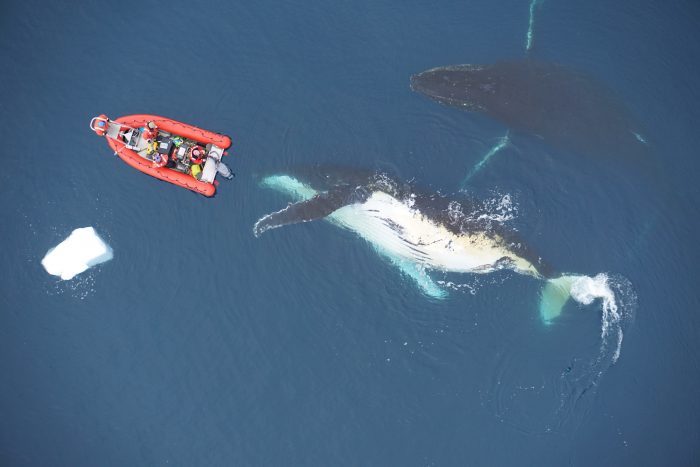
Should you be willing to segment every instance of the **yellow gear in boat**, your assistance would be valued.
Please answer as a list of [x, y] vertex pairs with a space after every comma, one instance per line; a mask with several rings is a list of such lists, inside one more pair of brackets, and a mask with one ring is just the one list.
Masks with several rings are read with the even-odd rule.
[[195, 164], [191, 166], [191, 174], [195, 179], [200, 180], [201, 178], [201, 174], [202, 170], [200, 165], [199, 164]]
[[156, 153], [158, 148], [158, 145], [157, 141], [153, 140], [155, 141], [150, 142], [147, 147], [147, 154], [150, 155]]

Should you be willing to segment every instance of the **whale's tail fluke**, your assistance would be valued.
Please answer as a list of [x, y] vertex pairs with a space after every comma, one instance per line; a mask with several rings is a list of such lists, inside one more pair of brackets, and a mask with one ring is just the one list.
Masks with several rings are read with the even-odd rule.
[[540, 316], [544, 323], [549, 324], [560, 315], [564, 306], [571, 297], [571, 290], [572, 284], [581, 276], [565, 275], [554, 279], [548, 279], [541, 294], [539, 308]]

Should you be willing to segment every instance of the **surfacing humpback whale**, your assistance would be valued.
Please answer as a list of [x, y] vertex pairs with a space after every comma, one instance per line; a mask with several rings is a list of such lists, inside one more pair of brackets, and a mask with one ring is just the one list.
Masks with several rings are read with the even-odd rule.
[[446, 295], [444, 289], [432, 280], [427, 272], [431, 270], [461, 273], [488, 273], [502, 269], [508, 269], [546, 282], [540, 301], [540, 315], [546, 323], [558, 316], [576, 284], [592, 278], [579, 275], [558, 275], [513, 232], [474, 213], [475, 203], [466, 199], [459, 202], [441, 196], [420, 194], [409, 185], [397, 182], [381, 174], [342, 169], [318, 168], [302, 173], [283, 173], [265, 177], [261, 184], [285, 194], [297, 201], [280, 210], [264, 216], [257, 221], [253, 229], [256, 236], [276, 227], [325, 218], [336, 225], [355, 232], [370, 243], [376, 251], [390, 260], [417, 283], [426, 295], [439, 299]]
[[640, 156], [648, 156], [649, 148], [638, 125], [620, 100], [606, 87], [589, 76], [557, 64], [527, 59], [503, 61], [488, 65], [455, 65], [438, 67], [413, 75], [410, 80], [412, 89], [423, 94], [440, 103], [465, 110], [481, 112], [501, 122], [514, 130], [536, 135], [555, 148], [574, 151], [581, 154], [635, 158], [636, 163], [647, 163], [639, 160]]

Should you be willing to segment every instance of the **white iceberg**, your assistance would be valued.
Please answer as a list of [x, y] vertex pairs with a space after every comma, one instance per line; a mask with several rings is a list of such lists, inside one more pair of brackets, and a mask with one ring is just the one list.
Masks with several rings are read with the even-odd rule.
[[43, 266], [49, 274], [60, 276], [62, 280], [69, 280], [93, 266], [112, 259], [113, 255], [111, 247], [103, 241], [92, 227], [77, 228], [61, 243], [48, 251], [42, 261]]

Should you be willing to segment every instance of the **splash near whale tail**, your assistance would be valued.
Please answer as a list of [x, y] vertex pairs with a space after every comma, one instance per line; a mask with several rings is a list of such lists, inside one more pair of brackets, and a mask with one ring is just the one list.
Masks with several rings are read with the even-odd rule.
[[623, 338], [623, 325], [625, 320], [632, 317], [636, 304], [636, 297], [629, 281], [622, 277], [611, 278], [607, 275], [602, 273], [592, 277], [581, 275], [565, 275], [558, 278], [548, 280], [542, 292], [539, 307], [540, 315], [543, 321], [548, 324], [560, 315], [563, 307], [570, 298], [582, 305], [590, 305], [599, 298], [602, 310], [601, 325], [601, 346], [599, 360], [606, 354], [611, 355], [610, 363], [615, 363], [619, 357]]
[[612, 318], [618, 311], [615, 294], [611, 288], [611, 282], [607, 275], [602, 273], [592, 277], [581, 275], [565, 275], [552, 279], [548, 279], [541, 294], [539, 309], [540, 315], [544, 323], [551, 324], [561, 313], [564, 306], [570, 298], [583, 305], [589, 305], [597, 299], [601, 299], [604, 318]]

